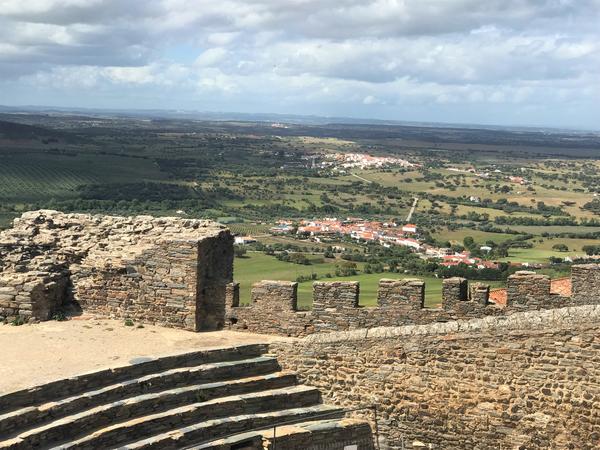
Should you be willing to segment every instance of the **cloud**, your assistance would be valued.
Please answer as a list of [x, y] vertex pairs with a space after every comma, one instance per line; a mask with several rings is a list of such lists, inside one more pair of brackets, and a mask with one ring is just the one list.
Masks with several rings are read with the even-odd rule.
[[227, 50], [221, 47], [217, 47], [213, 48], [210, 48], [203, 52], [195, 61], [195, 66], [206, 67], [211, 67], [216, 65], [225, 59], [227, 55]]
[[503, 120], [510, 121], [515, 112], [548, 109], [557, 124], [561, 121], [560, 104], [581, 108], [582, 119], [591, 123], [590, 112], [597, 112], [600, 95], [596, 77], [600, 62], [600, 0], [345, 0], [129, 0], [3, 0], [0, 12], [0, 87], [13, 104], [26, 101], [18, 97], [34, 87], [40, 99], [62, 98], [59, 89], [70, 89], [85, 102], [95, 103], [104, 93], [121, 106], [144, 91], [144, 97], [159, 106], [168, 101], [183, 101], [186, 105], [211, 104], [220, 109], [254, 108], [285, 112], [336, 113], [340, 110], [360, 116], [361, 112], [395, 118], [399, 115], [429, 111], [432, 117], [453, 107], [448, 120], [488, 108], [502, 109]]

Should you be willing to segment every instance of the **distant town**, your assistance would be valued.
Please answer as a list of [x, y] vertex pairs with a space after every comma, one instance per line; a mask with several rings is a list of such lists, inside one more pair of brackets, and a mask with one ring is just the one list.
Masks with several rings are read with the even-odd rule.
[[[343, 237], [348, 237], [358, 242], [367, 243], [376, 243], [384, 247], [399, 246], [406, 247], [424, 259], [441, 259], [440, 265], [446, 267], [457, 266], [461, 264], [479, 269], [498, 269], [498, 263], [473, 256], [470, 251], [466, 250], [458, 252], [449, 247], [437, 247], [423, 242], [418, 231], [417, 225], [411, 223], [401, 224], [390, 222], [371, 221], [360, 218], [348, 217], [344, 219], [328, 218], [296, 221], [288, 220], [280, 220], [268, 230], [273, 235], [290, 235], [300, 238], [308, 239], [318, 243], [336, 243]], [[241, 245], [255, 242], [255, 238], [248, 236], [238, 236], [234, 239], [236, 244]], [[491, 252], [492, 247], [483, 244], [479, 249], [482, 253]], [[529, 263], [519, 263], [518, 265], [528, 267]]]

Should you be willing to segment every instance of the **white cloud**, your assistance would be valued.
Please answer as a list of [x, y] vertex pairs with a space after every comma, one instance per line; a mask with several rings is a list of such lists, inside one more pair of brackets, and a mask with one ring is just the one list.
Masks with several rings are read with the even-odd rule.
[[208, 49], [201, 54], [195, 61], [195, 65], [201, 67], [212, 67], [224, 60], [227, 55], [228, 51], [221, 47], [217, 47]]
[[[0, 14], [0, 87], [8, 99], [18, 104], [22, 86], [35, 86], [37, 93], [51, 99], [58, 87], [80, 88], [81, 99], [96, 95], [85, 90], [95, 86], [99, 92], [119, 92], [120, 101], [125, 102], [129, 91], [144, 89], [144, 95], [161, 106], [165, 95], [191, 102], [209, 101], [227, 111], [241, 106], [328, 114], [340, 110], [360, 115], [362, 110], [390, 115], [423, 108], [435, 116], [437, 108], [454, 108], [449, 121], [474, 108], [513, 108], [512, 112], [547, 108], [559, 123], [562, 111], [555, 104], [578, 105], [587, 118], [600, 101], [597, 73], [600, 66], [600, 0], [313, 0], [129, 0], [3, 0]], [[170, 53], [171, 48], [183, 48], [189, 58]], [[503, 109], [507, 122], [514, 115]]]

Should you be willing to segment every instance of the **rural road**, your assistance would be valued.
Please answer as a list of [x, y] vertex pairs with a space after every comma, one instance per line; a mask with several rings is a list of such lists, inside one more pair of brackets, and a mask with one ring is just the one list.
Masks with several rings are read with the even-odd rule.
[[359, 179], [368, 183], [372, 183], [373, 182], [356, 174], [352, 173], [351, 175]]
[[406, 221], [407, 223], [411, 223], [410, 222], [414, 213], [419, 199], [417, 198], [419, 197], [415, 197], [413, 203], [413, 204], [407, 216]]

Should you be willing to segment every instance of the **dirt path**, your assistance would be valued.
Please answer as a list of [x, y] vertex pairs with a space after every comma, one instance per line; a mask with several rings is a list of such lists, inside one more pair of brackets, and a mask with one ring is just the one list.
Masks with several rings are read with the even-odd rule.
[[200, 333], [145, 325], [143, 328], [125, 326], [123, 321], [90, 319], [88, 320], [73, 320], [62, 322], [50, 321], [32, 325], [15, 326], [9, 325], [0, 325], [0, 346], [3, 363], [0, 367], [0, 394], [87, 372], [129, 364], [131, 360], [138, 358], [162, 356], [209, 348], [224, 347], [248, 343], [267, 342], [280, 339], [279, 337], [227, 331]]
[[351, 175], [357, 178], [370, 184], [373, 183], [373, 182], [356, 174], [352, 173]]
[[406, 219], [406, 223], [410, 223], [410, 222], [415, 211], [418, 203], [418, 197], [415, 197], [413, 203], [413, 204]]

